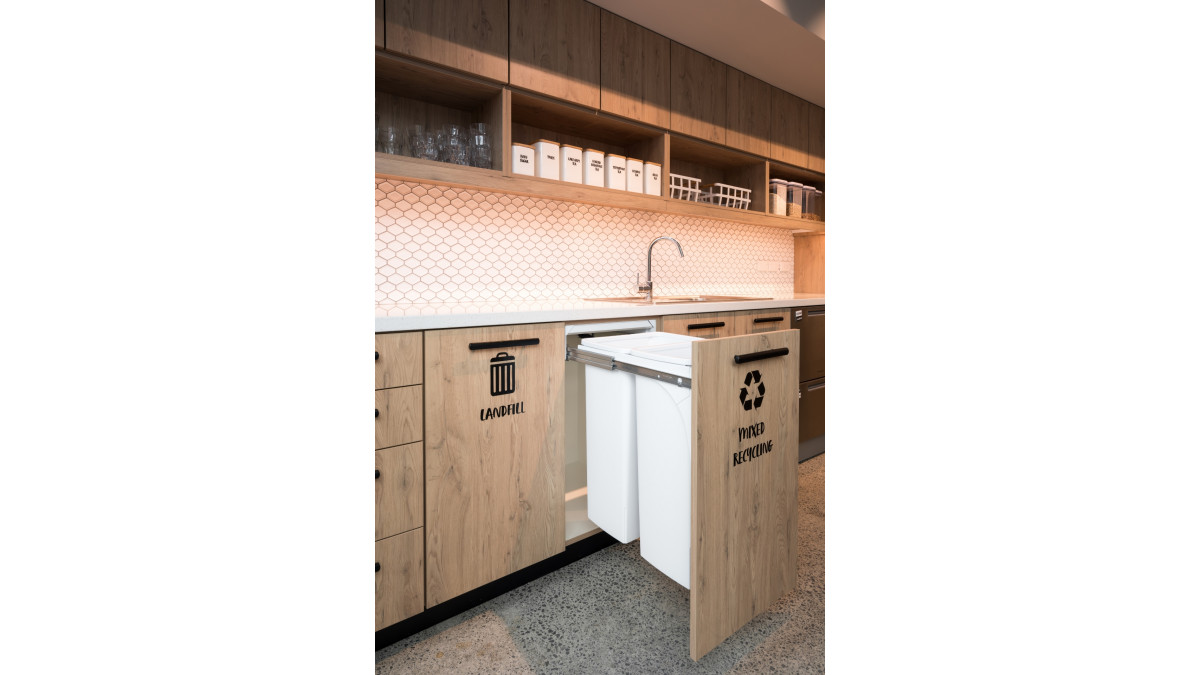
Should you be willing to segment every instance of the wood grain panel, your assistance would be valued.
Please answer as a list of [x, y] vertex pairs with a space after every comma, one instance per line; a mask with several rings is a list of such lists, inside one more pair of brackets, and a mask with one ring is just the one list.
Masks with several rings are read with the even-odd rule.
[[[735, 335], [737, 317], [735, 312], [715, 312], [705, 313], [664, 316], [660, 324], [662, 326], [661, 331], [676, 334], [687, 335], [707, 339], [731, 336]], [[700, 328], [688, 328], [692, 326], [724, 322], [723, 326]]]
[[[798, 330], [693, 342], [692, 435], [692, 516], [690, 598], [690, 651], [692, 659], [700, 658], [796, 585], [797, 527], [798, 398]], [[756, 372], [764, 389], [761, 406], [745, 411], [738, 394], [748, 375]], [[789, 355], [735, 365], [734, 355], [787, 347]], [[762, 423], [762, 433], [743, 440], [738, 432]], [[770, 442], [770, 451], [755, 453], [754, 448]]]
[[375, 0], [375, 44], [377, 48], [385, 48], [385, 33], [384, 0]]
[[419, 442], [375, 451], [375, 467], [379, 474], [375, 481], [375, 535], [377, 540], [392, 536], [422, 526], [424, 518], [424, 459], [423, 444]]
[[800, 387], [799, 410], [799, 441], [803, 442], [824, 435], [825, 430], [824, 416], [825, 412], [825, 380], [823, 378], [801, 383]]
[[825, 108], [806, 102], [809, 107], [807, 122], [807, 153], [808, 161], [807, 168], [824, 173], [825, 169]]
[[375, 391], [375, 402], [378, 415], [375, 419], [375, 440], [377, 449], [411, 443], [422, 439], [422, 427], [423, 389], [421, 384], [413, 386], [379, 390]]
[[[735, 319], [735, 335], [748, 335], [791, 329], [791, 308], [780, 308], [767, 310], [750, 310], [737, 312]], [[773, 322], [762, 322], [756, 323], [754, 319], [773, 319], [778, 317], [780, 321]]]
[[798, 235], [794, 237], [794, 293], [825, 293], [825, 235]]
[[728, 68], [727, 86], [726, 145], [764, 157], [770, 157], [772, 131], [772, 86], [734, 68]]
[[[426, 412], [426, 479], [427, 599], [431, 606], [540, 561], [564, 550], [565, 513], [564, 326], [560, 323], [427, 331], [425, 349], [427, 401]], [[492, 395], [492, 360], [502, 352], [514, 357], [514, 393]], [[469, 344], [538, 337], [538, 345], [469, 350]], [[502, 415], [487, 415], [500, 407], [508, 411]]]
[[720, 144], [725, 144], [727, 101], [727, 65], [706, 55], [672, 41], [671, 46], [671, 105], [670, 130]]
[[825, 377], [825, 306], [802, 307], [803, 316], [801, 324], [802, 341], [800, 359], [800, 380], [806, 381]]
[[375, 573], [375, 627], [377, 631], [425, 610], [424, 575], [424, 530], [419, 528], [375, 542], [376, 562], [379, 567]]
[[801, 99], [785, 91], [771, 87], [771, 135], [770, 158], [789, 163], [802, 168], [809, 168], [807, 142], [809, 105]]
[[377, 356], [375, 363], [375, 388], [379, 389], [417, 384], [421, 384], [423, 371], [422, 331], [402, 333], [380, 333], [375, 335], [375, 349]]
[[589, 107], [598, 108], [600, 104], [600, 19], [599, 8], [582, 0], [510, 0], [510, 49], [509, 80], [510, 84]]
[[605, 10], [601, 10], [601, 77], [600, 110], [664, 128], [670, 126], [670, 41], [665, 37]]
[[385, 0], [385, 48], [390, 51], [422, 59], [502, 82], [508, 79], [508, 0], [440, 0], [434, 3], [423, 0]]

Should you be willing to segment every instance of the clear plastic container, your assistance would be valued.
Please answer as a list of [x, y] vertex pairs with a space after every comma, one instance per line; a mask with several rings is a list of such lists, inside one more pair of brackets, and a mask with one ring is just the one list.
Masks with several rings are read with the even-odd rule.
[[772, 179], [770, 182], [770, 188], [769, 199], [770, 213], [778, 215], [787, 215], [788, 187], [788, 181], [781, 179]]

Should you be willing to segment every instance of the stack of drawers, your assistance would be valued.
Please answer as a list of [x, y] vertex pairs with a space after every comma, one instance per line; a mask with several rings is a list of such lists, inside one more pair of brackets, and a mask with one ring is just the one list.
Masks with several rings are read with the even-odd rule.
[[423, 334], [419, 332], [376, 334], [375, 387], [375, 423], [376, 511], [375, 516], [376, 562], [375, 571], [376, 631], [424, 611], [424, 464], [423, 439]]

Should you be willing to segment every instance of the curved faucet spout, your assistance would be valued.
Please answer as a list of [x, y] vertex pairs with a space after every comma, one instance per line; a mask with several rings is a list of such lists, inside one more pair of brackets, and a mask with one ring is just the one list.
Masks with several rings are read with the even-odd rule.
[[680, 243], [672, 237], [666, 236], [660, 236], [653, 240], [649, 246], [647, 256], [647, 280], [644, 285], [639, 283], [639, 292], [647, 292], [646, 301], [653, 301], [652, 266], [652, 254], [655, 244], [662, 240], [669, 240], [676, 244], [680, 256], [685, 257]]

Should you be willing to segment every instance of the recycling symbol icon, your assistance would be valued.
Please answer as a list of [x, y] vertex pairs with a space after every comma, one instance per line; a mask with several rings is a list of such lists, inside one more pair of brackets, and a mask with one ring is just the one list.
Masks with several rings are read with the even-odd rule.
[[761, 406], [765, 393], [765, 386], [761, 381], [761, 377], [759, 371], [755, 370], [747, 373], [744, 383], [746, 385], [740, 389], [740, 400], [745, 411], [758, 408]]

